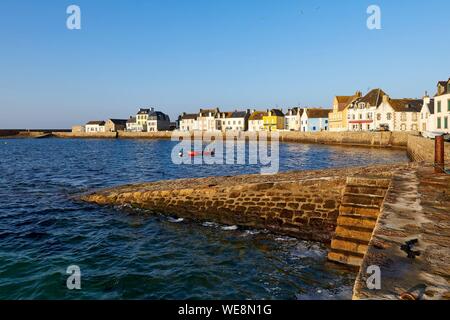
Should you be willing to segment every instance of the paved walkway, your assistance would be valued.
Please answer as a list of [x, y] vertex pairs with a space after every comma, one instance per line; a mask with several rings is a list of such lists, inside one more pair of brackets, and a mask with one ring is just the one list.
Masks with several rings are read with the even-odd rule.
[[[420, 167], [415, 169], [404, 169], [395, 174], [389, 190], [375, 231], [355, 285], [354, 299], [450, 299], [450, 175], [435, 175], [432, 168]], [[381, 290], [368, 290], [366, 283], [367, 277], [366, 270], [370, 265], [378, 265], [381, 269]], [[411, 247], [412, 251], [419, 251], [421, 255], [414, 259], [408, 258], [407, 253], [401, 250], [406, 241], [418, 239], [418, 243]]]

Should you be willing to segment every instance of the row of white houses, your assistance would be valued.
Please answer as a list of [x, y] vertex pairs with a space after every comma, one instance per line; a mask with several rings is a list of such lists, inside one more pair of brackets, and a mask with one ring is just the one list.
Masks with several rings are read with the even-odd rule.
[[394, 99], [381, 89], [374, 89], [363, 95], [359, 92], [349, 96], [335, 96], [332, 109], [295, 107], [290, 109], [285, 113], [280, 109], [272, 109], [264, 111], [251, 110], [224, 112], [218, 108], [202, 109], [197, 113], [182, 113], [175, 124], [170, 122], [169, 116], [152, 108], [141, 108], [135, 116], [126, 120], [120, 119], [110, 119], [106, 121], [91, 121], [82, 127], [77, 127], [79, 131], [92, 132], [113, 132], [125, 130], [132, 132], [150, 132], [172, 130], [177, 129], [182, 131], [290, 131], [311, 132], [330, 131], [334, 132], [345, 131], [373, 131], [377, 130], [394, 131], [404, 131], [430, 133], [450, 133], [450, 80], [444, 81], [439, 81], [437, 85], [437, 92], [433, 98], [427, 95], [421, 99], [408, 98]]
[[178, 131], [220, 131], [224, 132], [229, 131], [248, 131], [252, 132], [265, 131], [294, 131], [311, 132], [328, 131], [328, 114], [331, 110], [319, 108], [302, 108], [297, 107], [287, 110], [286, 114], [280, 109], [272, 109], [264, 111], [248, 110], [244, 111], [222, 112], [217, 108], [211, 109], [200, 109], [199, 113], [194, 113], [190, 114], [184, 113], [179, 117]]
[[422, 99], [406, 98], [398, 99], [393, 99], [381, 89], [373, 89], [364, 96], [359, 92], [351, 96], [336, 96], [333, 105], [333, 111], [329, 113], [330, 130], [335, 132], [344, 131], [370, 131], [377, 130], [400, 131], [408, 131], [428, 133], [450, 133], [450, 79], [446, 81], [439, 81], [437, 85], [437, 92], [434, 97], [430, 97], [427, 93]]

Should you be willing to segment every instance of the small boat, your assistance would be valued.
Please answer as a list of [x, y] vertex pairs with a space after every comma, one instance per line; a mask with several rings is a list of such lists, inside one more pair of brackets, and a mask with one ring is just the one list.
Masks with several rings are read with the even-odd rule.
[[215, 155], [215, 151], [205, 151], [202, 153], [203, 152], [194, 151], [190, 151], [189, 153], [188, 151], [188, 156], [190, 157], [203, 156], [201, 155], [206, 156], [213, 156]]
[[188, 151], [188, 156], [193, 157], [200, 156], [203, 154], [200, 152], [194, 151], [190, 151], [189, 153]]

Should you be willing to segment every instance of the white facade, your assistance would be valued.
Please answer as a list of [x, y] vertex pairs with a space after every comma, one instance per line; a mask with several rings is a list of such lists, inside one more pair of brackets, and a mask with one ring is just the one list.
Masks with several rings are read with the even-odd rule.
[[383, 101], [377, 109], [374, 123], [376, 129], [383, 129], [391, 131], [419, 131], [420, 125], [420, 112], [422, 108], [423, 102], [422, 100], [412, 99], [390, 99], [389, 96], [385, 95]]
[[434, 100], [427, 96], [425, 96], [423, 102], [424, 100], [423, 106], [420, 113], [419, 128], [420, 132], [435, 132], [436, 130], [436, 120], [434, 114]]
[[303, 111], [302, 109], [298, 108], [292, 108], [294, 109], [289, 109], [287, 113], [285, 115], [285, 129], [289, 131], [301, 131], [301, 126], [302, 128], [301, 122], [301, 118]]
[[87, 124], [86, 123], [85, 129], [87, 133], [91, 133], [106, 132], [105, 127], [105, 122], [91, 122]]
[[[434, 106], [435, 112], [434, 116], [435, 124], [435, 128], [433, 131], [444, 133], [450, 133], [450, 88], [449, 89], [448, 93], [434, 97]], [[450, 83], [449, 86], [450, 87]]]
[[211, 109], [205, 110], [201, 109], [197, 119], [198, 130], [203, 131], [217, 131], [216, 117], [220, 110], [216, 109]]
[[374, 115], [376, 111], [376, 106], [371, 106], [364, 103], [356, 104], [348, 109], [348, 131], [368, 131], [376, 129], [374, 119]]
[[198, 127], [197, 114], [185, 114], [185, 113], [181, 115], [179, 123], [179, 131], [197, 131], [198, 129]]

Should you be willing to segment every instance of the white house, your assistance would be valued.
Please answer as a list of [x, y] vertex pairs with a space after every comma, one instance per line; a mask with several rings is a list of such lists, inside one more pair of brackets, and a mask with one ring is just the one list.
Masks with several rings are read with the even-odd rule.
[[289, 131], [301, 131], [301, 118], [303, 114], [303, 109], [296, 107], [295, 108], [289, 109], [285, 115], [285, 129]]
[[148, 115], [146, 127], [148, 132], [150, 132], [165, 131], [170, 129], [170, 120], [169, 116], [162, 112], [158, 111], [151, 111]]
[[87, 133], [91, 133], [106, 132], [105, 127], [105, 121], [90, 121], [85, 125], [85, 129]]
[[253, 132], [257, 132], [264, 131], [264, 120], [263, 118], [268, 115], [267, 112], [261, 111], [253, 111], [249, 117], [248, 122], [248, 131]]
[[312, 132], [329, 131], [329, 122], [328, 115], [332, 110], [328, 109], [316, 108], [305, 108], [301, 117], [301, 132]]
[[147, 131], [147, 121], [150, 113], [154, 112], [154, 108], [140, 108], [136, 116], [136, 125], [135, 127], [137, 132], [142, 132]]
[[127, 120], [127, 131], [130, 132], [142, 132], [142, 125], [138, 124], [136, 121], [136, 117], [129, 117], [131, 118]]
[[216, 124], [216, 118], [217, 116], [220, 112], [218, 108], [214, 108], [216, 109], [200, 109], [197, 119], [198, 126], [198, 130], [203, 131], [216, 131], [218, 130]]
[[183, 113], [179, 118], [179, 130], [182, 131], [194, 131], [198, 130], [198, 121], [197, 123], [198, 114], [191, 114]]
[[348, 131], [368, 131], [376, 129], [374, 116], [379, 105], [383, 102], [383, 98], [386, 94], [383, 90], [379, 89], [374, 89], [361, 98], [357, 99], [353, 102], [352, 102], [348, 108], [347, 114], [348, 120]]
[[216, 125], [217, 130], [224, 132], [229, 131], [248, 131], [248, 121], [250, 114], [250, 110], [244, 111], [237, 111], [237, 110], [233, 112], [221, 112], [217, 114]]
[[450, 123], [449, 125], [450, 117], [450, 79], [446, 81], [439, 81], [437, 87], [437, 93], [434, 98], [435, 114], [436, 127], [434, 131], [444, 133], [450, 133]]
[[423, 99], [391, 99], [388, 95], [384, 95], [381, 104], [377, 107], [375, 115], [374, 124], [375, 129], [383, 129], [391, 131], [419, 131], [420, 124], [419, 120], [420, 118], [420, 114], [423, 104]]
[[434, 99], [431, 99], [427, 94], [423, 99], [423, 104], [422, 108], [420, 112], [419, 126], [419, 130], [422, 132], [432, 132], [436, 131], [436, 123], [434, 111]]

